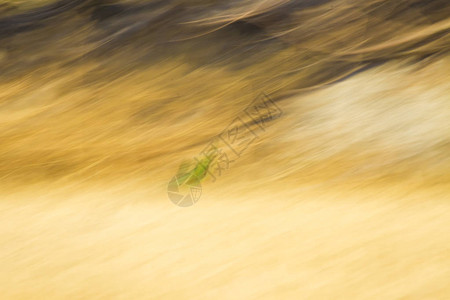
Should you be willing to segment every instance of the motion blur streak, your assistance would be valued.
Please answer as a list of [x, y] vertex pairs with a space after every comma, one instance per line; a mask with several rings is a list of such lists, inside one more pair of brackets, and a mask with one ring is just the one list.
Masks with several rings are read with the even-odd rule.
[[[450, 7], [447, 0], [295, 0], [217, 0], [114, 1], [100, 0], [24, 1], [0, 0], [0, 299], [450, 299]], [[196, 155], [263, 91], [285, 112], [216, 182], [205, 177], [201, 199], [191, 208], [179, 208], [168, 201], [166, 186], [182, 162]]]

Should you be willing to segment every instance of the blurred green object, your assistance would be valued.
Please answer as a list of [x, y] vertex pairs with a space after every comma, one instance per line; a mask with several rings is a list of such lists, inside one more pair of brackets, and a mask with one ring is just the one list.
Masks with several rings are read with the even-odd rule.
[[180, 166], [177, 174], [177, 178], [179, 179], [180, 184], [184, 184], [191, 185], [199, 182], [206, 177], [208, 169], [210, 165], [214, 158], [215, 157], [209, 158], [203, 158], [197, 162], [193, 168], [192, 167], [194, 164], [190, 161], [184, 161]]

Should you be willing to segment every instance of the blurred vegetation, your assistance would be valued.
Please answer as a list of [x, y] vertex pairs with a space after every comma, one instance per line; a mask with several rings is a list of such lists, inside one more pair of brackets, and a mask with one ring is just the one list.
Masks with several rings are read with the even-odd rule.
[[[263, 90], [275, 100], [290, 105], [294, 96], [298, 98], [342, 82], [355, 75], [389, 63], [421, 66], [442, 60], [445, 67], [449, 46], [449, 17], [447, 1], [367, 1], [321, 0], [290, 1], [284, 0], [258, 1], [151, 1], [62, 0], [54, 1], [2, 1], [0, 24], [0, 110], [1, 118], [0, 175], [3, 180], [31, 182], [69, 178], [86, 178], [106, 176], [145, 176], [150, 172], [167, 167], [174, 172], [181, 161], [201, 150], [202, 145], [218, 133]], [[292, 145], [287, 150], [277, 149], [289, 157], [280, 166], [299, 160], [308, 147], [306, 140], [302, 148]], [[310, 172], [320, 177], [322, 166], [332, 162], [328, 161], [308, 165]], [[299, 123], [306, 122], [303, 104], [293, 110]], [[338, 92], [341, 101], [362, 90], [355, 86], [353, 91]], [[333, 158], [342, 166], [353, 159], [350, 154]], [[445, 81], [442, 65], [435, 74], [437, 83]], [[381, 103], [379, 99], [368, 95], [363, 103]], [[444, 146], [446, 139], [442, 128], [442, 136], [436, 143]], [[391, 150], [386, 149], [376, 155], [378, 160]], [[301, 163], [297, 163], [297, 172], [306, 172]], [[306, 132], [314, 132], [314, 128], [302, 128]], [[375, 97], [386, 97], [387, 90]], [[346, 121], [352, 123], [351, 110]], [[348, 143], [337, 139], [336, 144]]]

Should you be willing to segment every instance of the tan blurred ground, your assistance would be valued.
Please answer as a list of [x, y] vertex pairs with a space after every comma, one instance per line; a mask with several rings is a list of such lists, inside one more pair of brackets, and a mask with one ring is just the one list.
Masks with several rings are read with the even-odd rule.
[[[2, 202], [2, 239], [8, 242], [2, 245], [2, 264], [1, 291], [4, 299], [259, 299], [447, 299], [450, 292], [448, 283], [450, 258], [449, 253], [450, 238], [448, 234], [450, 221], [448, 199], [442, 199], [442, 190], [429, 190], [406, 195], [400, 191], [386, 191], [374, 190], [352, 195], [330, 191], [317, 194], [301, 191], [280, 192], [243, 198], [233, 194], [222, 197], [209, 193], [192, 209], [178, 209], [164, 197], [156, 197], [153, 190], [116, 187], [108, 190], [86, 190], [75, 195], [57, 194], [51, 197], [29, 196]], [[26, 199], [33, 199], [35, 203], [29, 203]]]

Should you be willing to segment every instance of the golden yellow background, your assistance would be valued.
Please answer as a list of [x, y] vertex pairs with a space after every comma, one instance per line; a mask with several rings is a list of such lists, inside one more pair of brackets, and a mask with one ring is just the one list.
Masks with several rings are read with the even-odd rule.
[[[0, 299], [450, 299], [450, 112], [449, 9], [447, 1], [235, 1], [128, 1], [121, 1], [11, 1], [0, 1], [0, 22]], [[263, 91], [284, 111], [281, 118], [271, 121], [266, 130], [216, 182], [206, 177], [200, 201], [190, 208], [179, 208], [169, 201], [166, 188], [181, 163], [196, 156], [218, 134]]]

